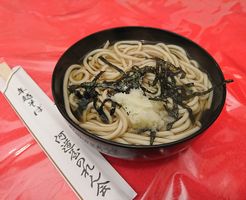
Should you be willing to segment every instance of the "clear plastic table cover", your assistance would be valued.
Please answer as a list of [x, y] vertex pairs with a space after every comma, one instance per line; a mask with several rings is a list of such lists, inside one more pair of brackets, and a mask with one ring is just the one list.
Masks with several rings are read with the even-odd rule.
[[[217, 0], [209, 1], [183, 0], [144, 1], [136, 0], [116, 0], [100, 1], [96, 0], [84, 1], [67, 0], [37, 1], [28, 0], [18, 1], [0, 0], [0, 55], [12, 66], [21, 65], [51, 98], [51, 78], [54, 67], [58, 59], [67, 48], [78, 40], [94, 32], [112, 27], [134, 25], [157, 27], [176, 32], [191, 39], [201, 45], [214, 57], [221, 67], [226, 78], [232, 78], [235, 82], [229, 85], [226, 102], [222, 113], [214, 124], [203, 134], [191, 144], [187, 150], [175, 156], [157, 161], [137, 162], [131, 162], [117, 159], [106, 156], [108, 160], [138, 193], [137, 199], [246, 199], [246, 136], [244, 132], [246, 119], [246, 62], [245, 57], [246, 35], [246, 0]], [[2, 94], [0, 97], [0, 199], [78, 199], [73, 192], [39, 147], [5, 99]]]

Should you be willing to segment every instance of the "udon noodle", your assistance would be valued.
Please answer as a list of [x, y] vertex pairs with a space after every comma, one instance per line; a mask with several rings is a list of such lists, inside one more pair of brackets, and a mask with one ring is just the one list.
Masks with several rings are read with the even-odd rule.
[[[80, 64], [73, 64], [67, 70], [64, 79], [64, 88], [63, 88], [65, 108], [67, 113], [72, 120], [85, 130], [102, 138], [124, 144], [143, 145], [154, 145], [173, 142], [188, 136], [201, 129], [200, 117], [205, 110], [210, 108], [213, 96], [212, 85], [207, 75], [195, 60], [190, 59], [185, 50], [179, 46], [170, 44], [158, 43], [143, 43], [140, 41], [119, 41], [111, 45], [108, 40], [105, 45], [88, 53]], [[148, 98], [153, 104], [160, 105], [160, 114], [162, 111], [163, 125], [154, 127], [137, 127], [133, 125], [126, 107], [122, 105], [122, 102], [117, 102], [115, 97], [120, 93], [130, 95], [133, 90], [141, 91], [145, 99]], [[175, 82], [175, 97], [168, 95], [163, 85], [164, 83], [168, 87]], [[166, 78], [166, 82], [162, 83], [162, 79], [157, 77], [161, 70], [167, 70], [171, 76]], [[187, 98], [182, 100], [178, 99], [184, 92]], [[137, 73], [143, 75], [138, 79], [134, 79]], [[121, 83], [127, 84], [121, 87], [129, 90], [119, 89]], [[132, 79], [137, 80], [137, 87], [134, 83]], [[158, 62], [161, 67], [156, 70]], [[132, 81], [131, 85], [127, 85]], [[161, 99], [164, 95], [165, 99]]]

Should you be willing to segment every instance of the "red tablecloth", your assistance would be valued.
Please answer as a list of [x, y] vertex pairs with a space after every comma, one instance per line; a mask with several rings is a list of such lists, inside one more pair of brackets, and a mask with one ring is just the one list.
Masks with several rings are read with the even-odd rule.
[[[0, 0], [0, 55], [12, 66], [21, 65], [51, 98], [51, 78], [53, 69], [58, 59], [67, 48], [78, 40], [87, 35], [100, 30], [116, 26], [139, 25], [156, 27], [174, 31], [191, 39], [202, 46], [217, 60], [227, 78], [233, 78], [235, 82], [229, 85], [226, 103], [222, 113], [216, 122], [184, 152], [168, 159], [141, 163], [125, 161], [107, 157], [109, 161], [139, 194], [137, 199], [246, 199], [246, 136], [244, 132], [246, 119], [246, 61], [245, 57], [246, 35], [246, 0], [217, 0], [209, 1], [183, 0], [146, 1], [134, 0], [109, 0], [101, 1], [95, 0], [83, 1], [67, 0], [37, 1], [28, 0], [18, 1]], [[39, 147], [2, 95], [0, 97], [0, 199], [53, 199], [77, 199], [75, 195]]]

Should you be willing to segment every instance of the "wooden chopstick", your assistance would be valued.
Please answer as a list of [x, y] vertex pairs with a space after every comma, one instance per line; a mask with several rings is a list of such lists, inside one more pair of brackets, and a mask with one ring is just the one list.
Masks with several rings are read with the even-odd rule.
[[11, 72], [11, 68], [9, 66], [6, 62], [2, 62], [1, 64], [0, 62], [0, 76], [6, 81], [7, 81], [9, 76], [10, 76]]

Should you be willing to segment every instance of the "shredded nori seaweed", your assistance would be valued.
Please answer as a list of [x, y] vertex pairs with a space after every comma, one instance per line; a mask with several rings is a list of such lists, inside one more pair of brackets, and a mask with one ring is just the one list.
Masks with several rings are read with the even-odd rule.
[[156, 137], [156, 131], [152, 130], [150, 130], [150, 145], [153, 145], [154, 141]]
[[[141, 68], [137, 66], [133, 66], [132, 69], [126, 72], [111, 63], [100, 55], [99, 59], [106, 64], [119, 72], [121, 76], [115, 81], [98, 81], [105, 71], [99, 72], [91, 82], [85, 82], [78, 85], [72, 85], [68, 87], [69, 93], [74, 93], [78, 100], [78, 106], [74, 112], [75, 115], [78, 119], [91, 101], [95, 109], [98, 113], [103, 123], [110, 123], [104, 111], [105, 102], [111, 102], [110, 115], [114, 114], [116, 107], [121, 105], [108, 98], [101, 102], [98, 97], [100, 94], [96, 90], [96, 88], [103, 89], [108, 89], [111, 96], [118, 92], [129, 93], [131, 89], [141, 89], [146, 96], [146, 93], [155, 94], [143, 86], [142, 81], [144, 77], [147, 73], [152, 73], [155, 77], [152, 83], [148, 83], [150, 87], [159, 84], [161, 90], [160, 95], [148, 98], [151, 100], [164, 102], [162, 103], [169, 116], [175, 120], [167, 124], [167, 130], [170, 130], [175, 122], [180, 119], [178, 106], [180, 106], [188, 111], [190, 120], [194, 123], [194, 117], [191, 109], [185, 102], [196, 96], [201, 96], [207, 94], [212, 91], [217, 87], [219, 87], [227, 83], [233, 82], [233, 80], [226, 80], [219, 84], [215, 85], [207, 90], [202, 92], [193, 92], [192, 89], [195, 83], [189, 83], [181, 85], [178, 85], [175, 77], [181, 79], [185, 78], [186, 74], [182, 68], [176, 66], [171, 63], [159, 58], [153, 58], [156, 62], [156, 66], [145, 66]], [[150, 130], [150, 145], [152, 145], [156, 137], [156, 133], [154, 130]], [[167, 103], [169, 98], [171, 98], [173, 102], [173, 106], [170, 108]]]
[[104, 58], [105, 57], [100, 56], [99, 59], [106, 64], [111, 67], [118, 71], [119, 73], [124, 74], [126, 73], [121, 69], [111, 63]]

